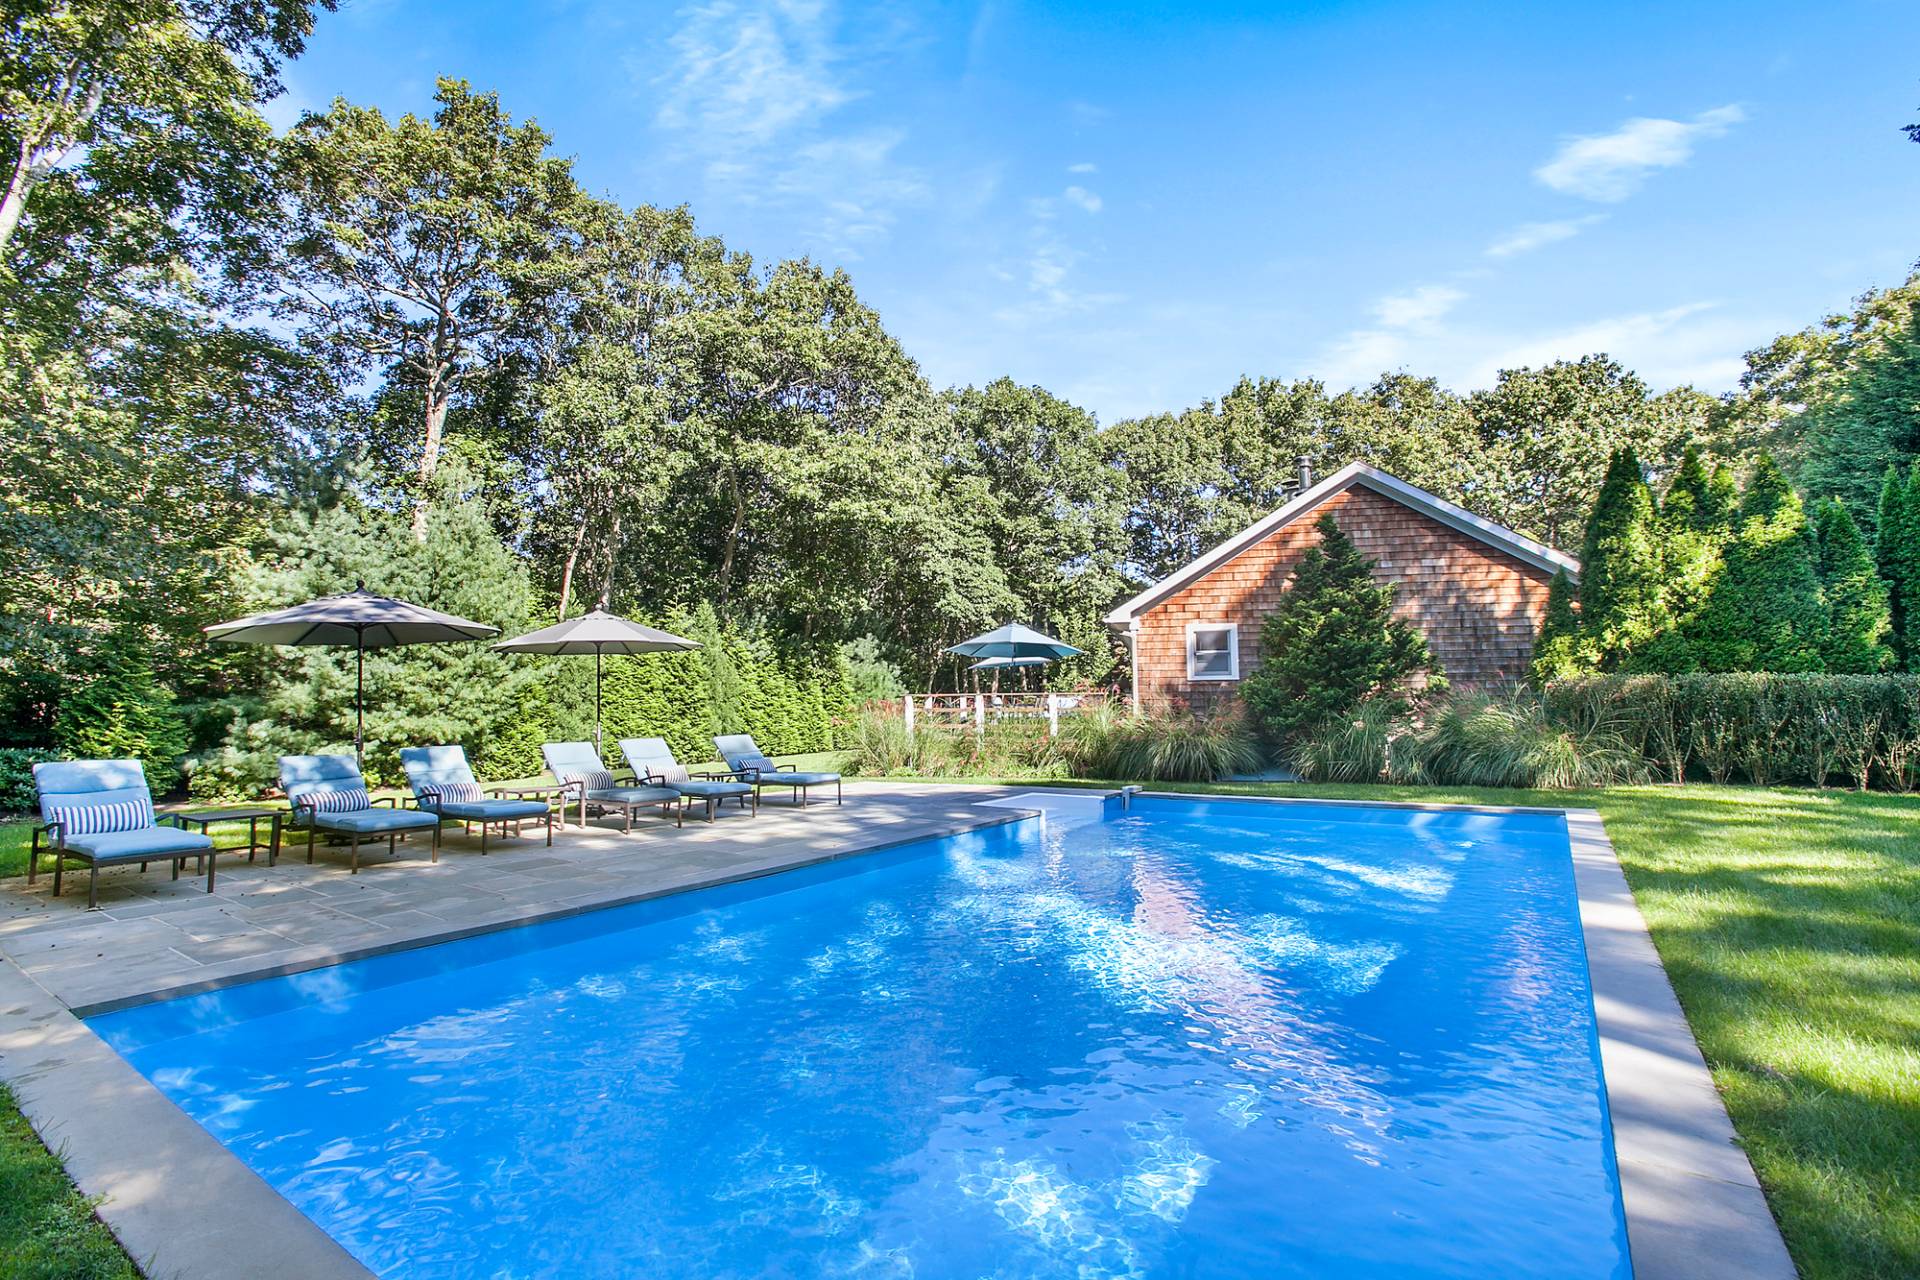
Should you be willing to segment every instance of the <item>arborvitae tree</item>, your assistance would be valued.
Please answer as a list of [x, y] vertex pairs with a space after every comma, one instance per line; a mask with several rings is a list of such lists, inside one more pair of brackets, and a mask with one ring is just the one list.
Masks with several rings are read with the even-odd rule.
[[1669, 622], [1668, 630], [1637, 648], [1630, 661], [1634, 669], [1668, 672], [1692, 671], [1698, 664], [1687, 639], [1688, 628], [1706, 604], [1722, 566], [1730, 521], [1730, 504], [1707, 470], [1698, 447], [1689, 443], [1660, 509], [1658, 522], [1661, 538], [1662, 591]]
[[1561, 569], [1554, 575], [1549, 588], [1544, 618], [1535, 641], [1531, 666], [1532, 680], [1537, 685], [1544, 685], [1552, 680], [1570, 678], [1591, 670], [1592, 665], [1583, 647], [1580, 620], [1574, 609], [1576, 587], [1566, 571]]
[[1725, 564], [1706, 605], [1687, 636], [1701, 665], [1710, 671], [1749, 671], [1796, 672], [1823, 670], [1828, 616], [1817, 570], [1817, 550], [1800, 501], [1769, 454], [1761, 454], [1741, 499], [1739, 533], [1727, 550]]
[[1887, 587], [1890, 609], [1891, 641], [1900, 670], [1920, 670], [1920, 665], [1920, 594], [1920, 526], [1915, 507], [1916, 485], [1914, 476], [1896, 466], [1889, 466], [1884, 476], [1878, 510], [1875, 557], [1879, 575]]
[[1892, 653], [1886, 642], [1890, 628], [1887, 593], [1856, 523], [1843, 504], [1830, 498], [1816, 506], [1814, 526], [1819, 552], [1819, 572], [1830, 620], [1824, 660], [1827, 671], [1850, 674], [1871, 674], [1885, 670], [1892, 662]]
[[1243, 696], [1267, 737], [1280, 744], [1295, 743], [1368, 700], [1404, 701], [1410, 678], [1423, 669], [1438, 674], [1426, 639], [1411, 625], [1392, 616], [1395, 586], [1374, 581], [1372, 562], [1360, 554], [1329, 513], [1316, 523], [1321, 542], [1307, 551], [1296, 568], [1293, 583], [1262, 627], [1263, 662], [1243, 681]]
[[1638, 458], [1629, 447], [1614, 453], [1587, 526], [1582, 563], [1581, 598], [1581, 627], [1585, 641], [1603, 669], [1623, 665], [1630, 651], [1664, 631], [1669, 620], [1663, 595], [1663, 570], [1653, 497], [1641, 474]]
[[1708, 485], [1709, 501], [1703, 505], [1696, 519], [1700, 528], [1718, 530], [1729, 535], [1733, 532], [1738, 502], [1737, 480], [1732, 468], [1723, 463], [1713, 472]]

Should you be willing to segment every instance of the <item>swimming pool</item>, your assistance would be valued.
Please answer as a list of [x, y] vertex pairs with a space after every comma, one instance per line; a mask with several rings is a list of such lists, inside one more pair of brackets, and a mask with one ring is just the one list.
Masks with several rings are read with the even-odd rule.
[[1564, 820], [1554, 815], [1437, 812], [1140, 797], [1130, 808], [1063, 813], [781, 875], [109, 1014], [89, 1024], [147, 1077], [368, 1267], [390, 1277], [842, 1276], [1629, 1277], [1629, 1264]]

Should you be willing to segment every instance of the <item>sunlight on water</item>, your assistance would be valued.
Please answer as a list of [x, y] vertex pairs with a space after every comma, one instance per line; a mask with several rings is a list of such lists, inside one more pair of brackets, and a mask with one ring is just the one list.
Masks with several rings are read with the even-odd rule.
[[1602, 1102], [1564, 829], [1549, 821], [1145, 799], [1126, 812], [1080, 796], [1062, 814], [924, 846], [103, 1017], [94, 1023], [138, 1068], [379, 1275], [394, 1277], [898, 1277], [922, 1280], [1046, 1277], [1539, 1277], [1624, 1280], [1630, 1275]]

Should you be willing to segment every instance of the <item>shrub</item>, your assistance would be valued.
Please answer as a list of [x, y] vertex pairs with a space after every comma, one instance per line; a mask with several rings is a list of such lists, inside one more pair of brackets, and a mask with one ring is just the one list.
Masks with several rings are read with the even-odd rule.
[[150, 667], [138, 657], [124, 656], [112, 662], [101, 674], [62, 700], [54, 728], [55, 745], [68, 756], [83, 759], [136, 759], [141, 762], [151, 791], [157, 797], [172, 792], [180, 780], [180, 768], [188, 746], [187, 723], [175, 706], [172, 695], [157, 683]]
[[32, 764], [59, 759], [59, 755], [54, 752], [28, 748], [0, 748], [0, 814], [6, 815], [26, 813], [35, 810], [37, 798], [32, 775]]
[[1300, 558], [1292, 587], [1283, 594], [1262, 629], [1263, 662], [1244, 681], [1243, 696], [1263, 733], [1280, 745], [1310, 738], [1322, 725], [1354, 712], [1364, 701], [1378, 700], [1391, 707], [1402, 703], [1413, 675], [1434, 665], [1427, 643], [1413, 626], [1392, 616], [1395, 587], [1374, 581], [1371, 562], [1359, 553], [1329, 513], [1316, 524], [1321, 540]]
[[848, 772], [873, 776], [912, 774], [927, 776], [998, 778], [1059, 776], [1066, 767], [1057, 740], [1047, 738], [1044, 724], [1029, 720], [1006, 719], [989, 721], [983, 734], [967, 726], [933, 726], [921, 722], [910, 735], [903, 717], [872, 706], [851, 719]]
[[1441, 704], [1415, 738], [1420, 766], [1429, 781], [1437, 785], [1567, 789], [1646, 781], [1648, 771], [1645, 763], [1618, 734], [1598, 726], [1581, 732], [1551, 721], [1541, 700], [1523, 695], [1504, 698], [1476, 694], [1456, 696]]
[[1699, 775], [1720, 783], [1739, 777], [1759, 785], [1784, 782], [1823, 785], [1837, 776], [1858, 787], [1876, 784], [1902, 789], [1913, 785], [1920, 762], [1920, 678], [1907, 676], [1735, 673], [1591, 678], [1553, 683], [1544, 695], [1550, 719], [1580, 731], [1590, 728], [1612, 729], [1672, 782]]

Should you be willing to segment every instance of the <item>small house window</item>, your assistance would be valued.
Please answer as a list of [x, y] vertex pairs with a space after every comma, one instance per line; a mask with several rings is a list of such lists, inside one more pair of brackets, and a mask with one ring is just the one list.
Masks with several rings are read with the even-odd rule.
[[1232, 681], [1238, 679], [1238, 626], [1230, 623], [1197, 623], [1189, 625], [1187, 632], [1188, 679], [1195, 681]]

